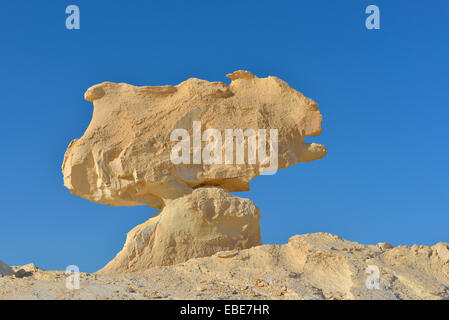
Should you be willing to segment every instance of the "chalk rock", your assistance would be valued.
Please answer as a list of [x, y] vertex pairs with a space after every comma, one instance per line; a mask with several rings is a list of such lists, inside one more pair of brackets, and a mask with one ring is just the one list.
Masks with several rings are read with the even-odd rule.
[[5, 276], [13, 275], [14, 273], [14, 272], [11, 267], [10, 267], [2, 261], [0, 259], [0, 275]]
[[235, 249], [244, 249], [262, 244], [259, 227], [260, 211], [249, 199], [243, 199], [232, 195], [221, 188], [213, 187], [197, 188], [190, 194], [168, 202], [166, 206], [154, 217], [130, 231], [124, 247], [112, 261], [98, 272], [106, 274], [144, 270], [154, 266], [164, 266], [183, 262], [191, 258], [210, 256], [219, 251]]
[[382, 242], [378, 243], [378, 246], [383, 249], [386, 250], [394, 248], [394, 246], [387, 242]]
[[[94, 107], [92, 120], [83, 136], [72, 141], [67, 149], [62, 167], [65, 186], [74, 194], [95, 202], [116, 206], [127, 206], [146, 205], [157, 209], [162, 208], [166, 199], [174, 199], [190, 193], [199, 186], [220, 186], [229, 191], [249, 191], [249, 181], [264, 172], [273, 169], [273, 162], [263, 163], [263, 157], [258, 154], [255, 163], [251, 163], [246, 150], [243, 163], [236, 158], [237, 148], [234, 143], [232, 164], [225, 164], [225, 130], [252, 129], [256, 132], [257, 142], [262, 141], [258, 129], [266, 129], [266, 155], [274, 154], [274, 145], [270, 144], [271, 134], [270, 129], [278, 130], [278, 162], [274, 169], [283, 169], [302, 161], [306, 162], [321, 158], [327, 153], [324, 145], [303, 142], [306, 137], [320, 135], [322, 118], [316, 103], [291, 87], [287, 83], [276, 77], [259, 78], [246, 71], [237, 71], [227, 76], [232, 79], [231, 85], [191, 78], [175, 86], [138, 87], [123, 83], [104, 82], [87, 89], [85, 99], [93, 102]], [[212, 164], [202, 161], [196, 163], [193, 155], [194, 125], [196, 121], [200, 122], [202, 135], [208, 129], [216, 129], [222, 134], [221, 153], [222, 162], [215, 158]], [[173, 164], [170, 157], [173, 147], [179, 142], [169, 139], [176, 128], [188, 130], [190, 142], [190, 163]], [[211, 141], [200, 141], [202, 152]], [[244, 139], [245, 151], [248, 146], [248, 139]]]
[[[378, 245], [367, 245], [349, 241], [328, 233], [317, 233], [292, 236], [287, 243], [276, 245], [265, 244], [242, 250], [226, 250], [207, 257], [192, 259], [185, 262], [169, 266], [157, 266], [136, 272], [125, 274], [80, 275], [86, 290], [78, 290], [75, 294], [66, 288], [66, 271], [48, 271], [40, 270], [32, 275], [29, 281], [11, 278], [0, 278], [0, 299], [12, 300], [43, 299], [81, 299], [85, 300], [102, 299], [116, 300], [125, 299], [151, 299], [190, 300], [195, 299], [218, 300], [277, 300], [281, 299], [294, 300], [315, 299], [325, 300], [449, 300], [449, 243], [440, 242], [432, 246], [415, 245], [410, 247], [401, 245], [385, 250]], [[370, 286], [377, 277], [378, 289]]]
[[100, 272], [107, 273], [134, 271], [183, 262], [190, 258], [209, 256], [219, 251], [243, 249], [261, 244], [259, 223], [260, 212], [250, 200], [232, 196], [228, 192], [249, 190], [249, 181], [266, 172], [286, 168], [302, 161], [306, 162], [321, 158], [327, 153], [324, 145], [303, 142], [306, 137], [320, 135], [322, 118], [316, 103], [276, 77], [259, 78], [247, 71], [237, 71], [227, 76], [232, 80], [231, 85], [191, 78], [175, 86], [137, 87], [123, 83], [104, 82], [87, 89], [85, 99], [93, 102], [94, 108], [92, 120], [83, 136], [71, 142], [65, 154], [62, 169], [65, 186], [74, 194], [94, 202], [115, 206], [128, 206], [145, 205], [161, 210], [157, 215], [129, 232], [124, 249]]

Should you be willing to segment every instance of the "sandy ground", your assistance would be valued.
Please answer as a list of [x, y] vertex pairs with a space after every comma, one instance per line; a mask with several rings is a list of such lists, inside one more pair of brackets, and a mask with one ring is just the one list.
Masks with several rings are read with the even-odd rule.
[[16, 275], [0, 276], [0, 299], [449, 299], [449, 244], [441, 242], [433, 246], [405, 246], [393, 247], [384, 243], [376, 245], [365, 245], [344, 240], [334, 235], [322, 233], [293, 236], [285, 245], [264, 245], [245, 250], [221, 252], [211, 257], [198, 258], [173, 266], [155, 267], [140, 273], [127, 273], [108, 275], [83, 273], [79, 274], [80, 289], [71, 290], [66, 287], [69, 275], [62, 271], [44, 271], [32, 265], [13, 267]]

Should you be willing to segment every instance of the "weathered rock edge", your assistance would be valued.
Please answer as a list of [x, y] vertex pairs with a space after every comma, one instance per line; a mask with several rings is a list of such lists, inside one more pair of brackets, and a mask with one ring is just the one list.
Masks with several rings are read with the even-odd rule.
[[[259, 221], [261, 213], [250, 200], [232, 196], [228, 192], [249, 190], [249, 181], [268, 169], [260, 162], [251, 162], [247, 153], [243, 164], [235, 158], [233, 164], [224, 162], [175, 164], [171, 157], [171, 152], [176, 142], [172, 141], [171, 133], [177, 129], [183, 129], [191, 142], [195, 136], [195, 123], [200, 123], [202, 134], [209, 128], [224, 132], [228, 129], [245, 131], [252, 128], [257, 142], [268, 132], [278, 138], [272, 144], [271, 136], [265, 146], [269, 154], [277, 153], [276, 169], [283, 169], [300, 162], [307, 162], [322, 158], [327, 153], [324, 145], [303, 142], [306, 137], [320, 135], [322, 118], [316, 103], [276, 77], [259, 78], [247, 71], [240, 70], [228, 75], [232, 81], [230, 85], [191, 78], [176, 86], [138, 87], [122, 83], [105, 82], [89, 88], [85, 94], [85, 99], [94, 103], [92, 120], [83, 136], [71, 142], [65, 154], [62, 169], [65, 186], [74, 194], [94, 202], [116, 206], [146, 205], [161, 210], [156, 216], [129, 232], [124, 249], [100, 272], [105, 273], [144, 270], [153, 266], [171, 265], [196, 257], [204, 257], [223, 250], [247, 248], [261, 244]], [[226, 143], [222, 143], [213, 153], [225, 155]], [[200, 142], [201, 150], [208, 144], [207, 140]], [[247, 151], [249, 137], [244, 143]]]

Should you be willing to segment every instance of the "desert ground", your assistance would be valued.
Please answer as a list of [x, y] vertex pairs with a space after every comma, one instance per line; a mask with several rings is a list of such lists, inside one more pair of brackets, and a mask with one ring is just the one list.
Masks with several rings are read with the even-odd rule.
[[[80, 289], [69, 290], [66, 285], [68, 275], [63, 271], [45, 271], [33, 265], [11, 267], [15, 274], [0, 277], [0, 299], [137, 299], [335, 299], [449, 299], [449, 244], [441, 242], [433, 246], [402, 246], [394, 247], [386, 242], [375, 245], [365, 245], [345, 240], [329, 233], [317, 233], [293, 236], [285, 245], [261, 245], [249, 249], [218, 252], [211, 257], [195, 258], [176, 265], [152, 267], [144, 272], [112, 274], [80, 273]], [[368, 266], [376, 266], [379, 271], [379, 286], [375, 289], [369, 279], [374, 275], [367, 272]]]

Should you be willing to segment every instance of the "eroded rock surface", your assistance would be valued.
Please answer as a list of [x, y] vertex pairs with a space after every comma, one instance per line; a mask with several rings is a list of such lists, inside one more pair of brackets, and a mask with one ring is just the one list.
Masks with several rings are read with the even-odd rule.
[[[85, 94], [85, 99], [93, 102], [94, 108], [91, 123], [82, 137], [71, 142], [66, 152], [62, 168], [65, 186], [73, 193], [94, 202], [117, 206], [147, 205], [158, 209], [163, 206], [165, 199], [174, 199], [192, 192], [192, 188], [205, 185], [220, 186], [229, 191], [249, 191], [249, 181], [258, 176], [263, 170], [260, 163], [250, 164], [247, 160], [242, 164], [218, 164], [193, 164], [193, 155], [191, 164], [174, 164], [169, 157], [174, 144], [169, 138], [174, 129], [186, 129], [193, 141], [193, 121], [200, 121], [202, 133], [208, 129], [216, 129], [222, 132], [227, 129], [278, 129], [278, 169], [286, 168], [302, 161], [311, 161], [323, 157], [326, 153], [325, 147], [315, 143], [305, 143], [304, 138], [320, 135], [322, 118], [316, 103], [291, 87], [287, 83], [276, 77], [258, 78], [247, 71], [238, 71], [228, 75], [232, 80], [231, 85], [191, 78], [176, 86], [138, 87], [123, 83], [104, 82], [89, 88]], [[222, 151], [224, 160], [224, 141]], [[201, 146], [208, 144], [203, 141]]]
[[[138, 87], [123, 83], [104, 82], [87, 89], [85, 99], [93, 102], [94, 108], [92, 120], [83, 136], [72, 141], [67, 149], [62, 167], [65, 186], [74, 194], [94, 202], [116, 206], [146, 205], [161, 210], [156, 216], [129, 232], [125, 247], [101, 272], [105, 273], [143, 270], [152, 266], [173, 264], [195, 257], [204, 257], [221, 250], [249, 248], [261, 244], [259, 225], [260, 213], [250, 200], [231, 196], [228, 192], [249, 190], [249, 181], [266, 171], [286, 168], [302, 161], [307, 162], [321, 158], [327, 153], [324, 145], [303, 142], [306, 137], [320, 135], [322, 118], [316, 103], [276, 77], [259, 78], [247, 71], [237, 71], [227, 76], [232, 79], [231, 85], [191, 78], [176, 86]], [[173, 133], [181, 130], [185, 133], [182, 140], [188, 140], [188, 157], [180, 163], [173, 160], [173, 148], [180, 142], [173, 139]], [[227, 130], [244, 134], [253, 131], [249, 138], [241, 137], [243, 154], [237, 155], [237, 139], [223, 140], [221, 134], [226, 135]], [[207, 156], [212, 154], [214, 161], [207, 161]], [[213, 141], [217, 147], [208, 149]], [[213, 131], [220, 135], [208, 136]]]
[[155, 266], [170, 265], [185, 261], [193, 257], [202, 257], [209, 256], [219, 251], [248, 248], [261, 244], [260, 227], [259, 229], [260, 211], [250, 200], [237, 197], [230, 194], [221, 188], [213, 187], [195, 189], [191, 194], [170, 201], [156, 216], [136, 227], [128, 233], [125, 245], [121, 252], [106, 266], [98, 273], [118, 273], [142, 270]]
[[[340, 299], [436, 299], [449, 299], [449, 244], [441, 242], [431, 246], [414, 245], [406, 246], [365, 245], [349, 241], [328, 233], [301, 234], [292, 237], [286, 245], [262, 245], [243, 250], [230, 250], [217, 253], [209, 257], [197, 258], [175, 265], [149, 268], [142, 272], [119, 274], [81, 274], [80, 290], [69, 290], [65, 287], [67, 275], [62, 271], [44, 271], [39, 269], [29, 277], [18, 279], [11, 276], [0, 278], [0, 299], [264, 299]], [[379, 270], [379, 288], [368, 289], [366, 283], [370, 275], [365, 272], [369, 266], [376, 266]]]

